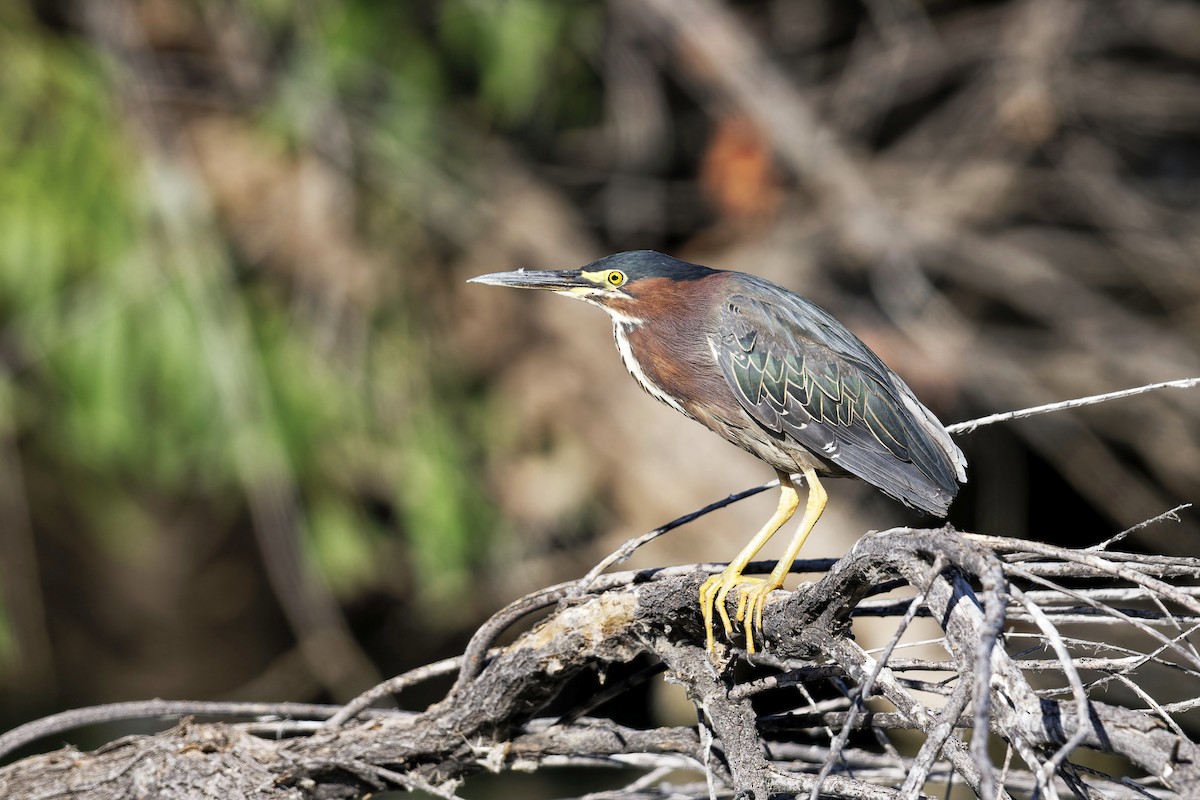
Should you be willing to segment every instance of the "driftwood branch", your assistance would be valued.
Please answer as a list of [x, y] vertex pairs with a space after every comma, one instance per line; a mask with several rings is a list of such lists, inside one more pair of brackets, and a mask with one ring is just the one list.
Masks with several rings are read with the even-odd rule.
[[[1200, 655], [1192, 640], [1200, 626], [1200, 559], [1131, 555], [1110, 550], [1129, 530], [1083, 550], [955, 531], [903, 529], [865, 535], [843, 559], [796, 562], [795, 571], [823, 574], [817, 582], [772, 596], [762, 619], [767, 653], [727, 650], [716, 663], [706, 651], [696, 600], [700, 583], [719, 566], [703, 565], [604, 575], [640, 545], [705, 513], [764, 490], [768, 484], [729, 497], [628, 542], [578, 581], [542, 589], [511, 604], [481, 627], [463, 654], [392, 678], [343, 706], [151, 701], [77, 710], [39, 720], [0, 736], [0, 755], [83, 724], [163, 717], [182, 718], [173, 729], [154, 736], [129, 736], [86, 755], [70, 748], [24, 759], [0, 770], [2, 796], [114, 798], [150, 794], [177, 797], [352, 797], [374, 790], [405, 788], [452, 799], [461, 782], [480, 772], [584, 765], [638, 767], [646, 773], [610, 798], [705, 796], [919, 798], [929, 784], [965, 783], [980, 798], [1101, 793], [1109, 797], [1190, 796], [1200, 789], [1200, 751], [1177, 718], [1200, 706]], [[658, 677], [683, 687], [699, 714], [699, 726], [633, 729], [590, 714], [631, 686]], [[444, 699], [422, 712], [375, 711], [370, 705], [420, 682], [457, 673], [458, 679]], [[563, 711], [562, 695], [574, 680], [635, 662], [649, 663], [631, 676]], [[1171, 386], [1194, 386], [1188, 379], [965, 422], [963, 429]], [[895, 631], [880, 651], [865, 650], [852, 631], [857, 619], [896, 617]], [[919, 616], [937, 621], [936, 654], [907, 657], [909, 629]], [[492, 647], [501, 634], [524, 616], [553, 608], [544, 621], [509, 646]], [[1112, 776], [1076, 760], [1089, 750], [1121, 757], [1125, 765]], [[902, 755], [888, 736], [906, 730], [922, 741], [915, 756]], [[992, 762], [991, 747], [1001, 740], [1009, 748], [1000, 771]], [[1163, 696], [1155, 674], [1169, 672], [1173, 697]], [[1177, 521], [1182, 505], [1141, 524]], [[243, 722], [196, 722], [205, 716], [250, 719]]]
[[[647, 772], [624, 789], [604, 794], [616, 800], [660, 796], [835, 796], [839, 798], [917, 798], [931, 784], [965, 783], [982, 799], [1033, 795], [1188, 796], [1200, 791], [1200, 750], [1176, 717], [1200, 707], [1200, 654], [1192, 640], [1200, 625], [1200, 559], [1149, 557], [1110, 551], [1128, 530], [1085, 550], [941, 530], [900, 529], [865, 535], [842, 560], [798, 561], [793, 570], [824, 574], [796, 591], [775, 593], [763, 614], [764, 655], [729, 648], [715, 662], [705, 649], [696, 599], [702, 581], [720, 567], [701, 565], [603, 575], [641, 545], [708, 512], [761, 491], [769, 485], [733, 495], [626, 543], [581, 579], [523, 596], [482, 625], [462, 654], [386, 680], [346, 705], [145, 702], [101, 706], [48, 717], [0, 736], [0, 755], [83, 724], [166, 716], [183, 718], [174, 728], [153, 736], [129, 736], [89, 754], [67, 749], [21, 760], [0, 770], [0, 789], [7, 796], [75, 796], [99, 800], [129, 796], [253, 796], [257, 798], [347, 798], [380, 789], [403, 787], [453, 799], [460, 783], [481, 771], [546, 769], [561, 765], [634, 766]], [[697, 726], [636, 729], [590, 714], [628, 688], [658, 676], [683, 687], [701, 719]], [[370, 705], [417, 683], [454, 673], [458, 679], [444, 698], [424, 711], [374, 711]], [[568, 709], [550, 710], [573, 680], [641, 660], [650, 665]], [[959, 427], [963, 429], [1172, 386], [1194, 386], [1189, 379], [991, 417]], [[905, 658], [906, 635], [919, 615], [938, 622], [937, 655]], [[886, 646], [875, 652], [864, 649], [853, 632], [853, 622], [883, 616], [898, 620]], [[492, 646], [518, 619], [553, 608], [540, 624], [508, 646]], [[1125, 759], [1119, 775], [1107, 775], [1075, 759], [1089, 749]], [[916, 756], [901, 754], [888, 735], [903, 729], [920, 737]], [[1175, 698], [1157, 697], [1155, 671], [1174, 677]], [[1009, 747], [1000, 772], [991, 761], [991, 747], [1001, 740]], [[1177, 521], [1181, 505], [1141, 525]], [[196, 722], [200, 716], [253, 718], [247, 722]], [[764, 696], [774, 696], [772, 711], [757, 706]]]
[[[346, 798], [385, 788], [415, 788], [452, 798], [462, 782], [483, 771], [546, 769], [567, 765], [637, 766], [645, 776], [611, 797], [732, 796], [918, 797], [932, 783], [960, 783], [989, 798], [1094, 791], [1109, 797], [1188, 796], [1200, 786], [1200, 751], [1175, 718], [1195, 705], [1170, 699], [1200, 694], [1200, 657], [1190, 640], [1200, 625], [1200, 560], [1149, 558], [969, 535], [945, 529], [901, 529], [869, 534], [838, 562], [797, 562], [798, 571], [823, 573], [816, 582], [773, 595], [763, 617], [768, 652], [751, 660], [731, 648], [717, 664], [706, 655], [696, 599], [699, 585], [713, 568], [697, 566], [607, 575], [550, 590], [526, 608], [559, 598], [546, 620], [505, 648], [482, 647], [478, 673], [461, 679], [443, 700], [421, 712], [363, 711], [360, 703], [340, 713], [328, 706], [190, 708], [192, 716], [159, 735], [126, 737], [90, 754], [65, 749], [24, 759], [0, 770], [0, 796], [114, 798], [157, 793], [173, 797]], [[700, 726], [634, 729], [591, 715], [595, 702], [574, 713], [561, 707], [562, 692], [574, 681], [634, 661], [653, 665], [638, 679], [663, 679], [682, 686], [700, 714]], [[884, 616], [897, 618], [899, 631], [880, 651], [865, 650], [852, 631], [855, 621]], [[916, 617], [936, 621], [942, 636], [913, 658], [904, 631]], [[1079, 755], [1090, 750], [1121, 756], [1120, 772], [1105, 776]], [[461, 667], [462, 659], [429, 667], [388, 684], [392, 690]], [[901, 730], [925, 744], [904, 756], [887, 738]], [[260, 717], [253, 722], [197, 722], [194, 716], [211, 713]], [[1163, 670], [1175, 677], [1171, 698], [1145, 676]], [[1007, 769], [991, 762], [988, 741], [1010, 747]], [[188, 713], [187, 704], [167, 704], [146, 713]], [[291, 715], [287, 720], [260, 718], [266, 712]], [[0, 746], [19, 744], [10, 733]]]

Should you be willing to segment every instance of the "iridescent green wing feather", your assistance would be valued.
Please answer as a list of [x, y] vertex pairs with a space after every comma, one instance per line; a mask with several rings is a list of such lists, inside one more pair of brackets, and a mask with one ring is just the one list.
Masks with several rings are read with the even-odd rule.
[[861, 341], [819, 307], [769, 282], [738, 275], [738, 279], [753, 283], [753, 297], [736, 293], [728, 299], [718, 316], [716, 333], [710, 343], [726, 380], [743, 407], [759, 424], [870, 483], [903, 502], [934, 513], [944, 513], [961, 479], [961, 454], [937, 422], [903, 383]]

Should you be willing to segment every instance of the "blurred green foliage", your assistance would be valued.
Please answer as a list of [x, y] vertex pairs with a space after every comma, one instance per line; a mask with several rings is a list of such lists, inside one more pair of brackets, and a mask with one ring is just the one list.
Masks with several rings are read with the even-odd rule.
[[64, 291], [74, 280], [110, 275], [133, 241], [129, 171], [132, 159], [95, 52], [53, 40], [36, 29], [18, 7], [7, 6], [0, 21], [0, 51], [4, 52], [5, 69], [0, 71], [0, 123], [7, 134], [0, 139], [0, 163], [3, 169], [0, 196], [0, 290], [7, 316], [22, 311], [18, 325], [58, 324], [71, 312], [64, 308]]
[[[462, 592], [486, 563], [484, 535], [495, 520], [477, 489], [482, 456], [472, 396], [447, 364], [440, 338], [421, 333], [446, 323], [415, 294], [435, 280], [443, 254], [427, 208], [438, 183], [472, 182], [477, 143], [456, 133], [463, 115], [502, 126], [522, 126], [586, 106], [579, 93], [588, 70], [576, 46], [596, 4], [525, 0], [494, 4], [459, 0], [430, 4], [363, 1], [305, 5], [266, 0], [218, 6], [180, 0], [157, 4], [184, 21], [162, 34], [146, 23], [147, 47], [188, 53], [208, 71], [165, 87], [132, 73], [75, 13], [52, 25], [23, 2], [0, 7], [0, 288], [5, 357], [0, 382], [1, 416], [32, 480], [61, 482], [61, 487], [35, 487], [30, 497], [55, 497], [70, 513], [29, 509], [36, 534], [66, 518], [82, 525], [56, 535], [93, 538], [111, 559], [136, 559], [184, 500], [205, 506], [205, 521], [245, 535], [247, 496], [259, 482], [286, 482], [299, 500], [301, 545], [335, 594], [349, 600], [371, 591], [415, 597], [428, 612], [469, 613], [441, 602]], [[309, 310], [328, 301], [302, 258], [248, 253], [228, 209], [215, 209], [185, 140], [194, 85], [202, 108], [213, 107], [286, 163], [331, 163], [354, 193], [348, 247], [363, 255], [369, 299], [343, 302], [332, 335]], [[251, 42], [257, 83], [242, 94], [217, 40], [231, 23]], [[336, 127], [343, 157], [331, 156], [325, 144]], [[0, 624], [0, 660], [15, 646]], [[574, 80], [551, 80], [550, 63]]]
[[468, 0], [453, 0], [446, 5], [443, 17], [443, 35], [451, 50], [463, 61], [476, 69], [480, 78], [480, 96], [486, 105], [502, 122], [510, 124], [527, 117], [556, 74], [547, 64], [552, 64], [557, 42], [561, 39], [570, 10], [568, 4], [551, 4], [535, 0], [515, 0], [511, 2], [484, 4]]

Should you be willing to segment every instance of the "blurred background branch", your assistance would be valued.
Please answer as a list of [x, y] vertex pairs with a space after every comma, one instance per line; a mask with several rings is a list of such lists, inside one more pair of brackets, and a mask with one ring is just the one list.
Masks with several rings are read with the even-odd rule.
[[[946, 422], [1200, 373], [1200, 9], [1188, 1], [624, 0], [394, 3], [248, 0], [19, 0], [0, 7], [0, 491], [0, 676], [8, 726], [64, 706], [153, 697], [339, 700], [390, 674], [461, 651], [471, 630], [496, 608], [539, 587], [577, 577], [622, 540], [766, 478], [758, 464], [641, 395], [612, 353], [605, 318], [547, 298], [466, 288], [466, 276], [516, 267], [574, 266], [609, 252], [651, 246], [701, 263], [759, 273], [812, 297], [857, 331]], [[1187, 392], [1168, 392], [997, 426], [963, 437], [972, 479], [950, 516], [959, 527], [1085, 546], [1078, 531], [1115, 532], [1200, 496], [1200, 404]], [[745, 502], [661, 539], [634, 556], [634, 566], [728, 559], [731, 540], [756, 527], [771, 499]], [[914, 520], [867, 492], [833, 506], [807, 556], [841, 555], [860, 531]], [[1179, 525], [1142, 528], [1126, 544], [1159, 554], [1196, 555], [1197, 521], [1185, 512]], [[669, 722], [688, 712], [642, 697]], [[860, 491], [838, 481], [834, 497]]]

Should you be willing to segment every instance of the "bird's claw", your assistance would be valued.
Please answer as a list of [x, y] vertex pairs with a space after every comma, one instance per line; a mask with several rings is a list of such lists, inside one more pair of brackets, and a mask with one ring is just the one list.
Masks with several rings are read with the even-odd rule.
[[761, 578], [754, 586], [747, 591], [742, 593], [739, 604], [737, 618], [739, 622], [745, 621], [744, 628], [746, 636], [746, 651], [751, 654], [755, 653], [754, 636], [756, 630], [762, 637], [762, 617], [767, 598], [776, 587], [770, 582]]
[[757, 628], [761, 631], [762, 607], [765, 597], [774, 587], [768, 587], [766, 579], [724, 572], [707, 579], [700, 587], [700, 603], [706, 631], [706, 649], [710, 656], [715, 656], [716, 643], [713, 630], [714, 612], [720, 617], [727, 638], [733, 638], [734, 622], [729, 616], [726, 603], [728, 593], [736, 587], [750, 585], [750, 590], [740, 592], [735, 618], [739, 624], [749, 617], [751, 624], [744, 625], [747, 653], [755, 653], [753, 630]]

